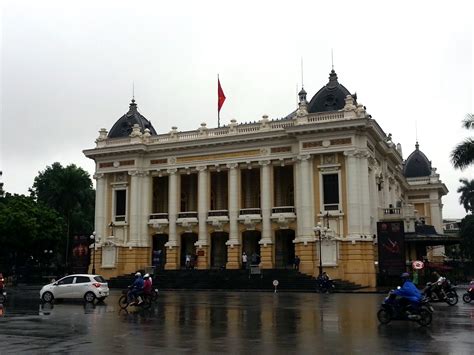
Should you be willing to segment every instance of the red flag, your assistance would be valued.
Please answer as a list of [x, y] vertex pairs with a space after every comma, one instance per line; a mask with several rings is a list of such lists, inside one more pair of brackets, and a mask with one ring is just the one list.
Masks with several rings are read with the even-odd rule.
[[219, 113], [224, 102], [226, 98], [226, 97], [222, 89], [219, 78], [218, 81], [218, 113]]

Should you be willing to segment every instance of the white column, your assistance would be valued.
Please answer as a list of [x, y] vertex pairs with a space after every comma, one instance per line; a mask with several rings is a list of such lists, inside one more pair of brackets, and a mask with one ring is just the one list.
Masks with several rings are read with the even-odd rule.
[[304, 155], [299, 157], [300, 161], [300, 177], [299, 181], [300, 185], [300, 210], [298, 214], [298, 220], [302, 219], [300, 231], [300, 239], [306, 240], [314, 238], [313, 226], [314, 228], [314, 219], [312, 215], [313, 206], [312, 205], [312, 193], [313, 173], [311, 169], [310, 170], [311, 164], [310, 165], [311, 155]]
[[346, 170], [347, 192], [347, 205], [348, 233], [349, 236], [360, 236], [360, 228], [361, 212], [359, 206], [359, 178], [358, 174], [356, 152], [354, 151], [345, 151], [344, 154], [346, 157]]
[[250, 170], [252, 169], [248, 169], [245, 174], [245, 204], [244, 208], [248, 208], [257, 207], [252, 204], [253, 201], [252, 198], [252, 192], [257, 191], [253, 188], [252, 184]]
[[270, 244], [274, 242], [272, 240], [271, 219], [270, 220], [271, 215], [272, 194], [271, 187], [271, 165], [269, 160], [258, 162], [261, 166], [260, 171], [261, 201], [262, 223], [262, 232], [260, 244]]
[[141, 211], [140, 224], [141, 228], [140, 237], [140, 245], [146, 247], [150, 246], [150, 238], [148, 230], [148, 223], [151, 210], [152, 186], [152, 179], [148, 171], [144, 173], [142, 178]]
[[178, 246], [177, 228], [176, 223], [178, 211], [178, 182], [177, 169], [168, 169], [169, 178], [169, 182], [168, 187], [169, 187], [168, 196], [168, 204], [169, 202], [168, 211], [169, 233], [169, 238], [166, 246]]
[[368, 159], [368, 152], [361, 151], [359, 155], [359, 163], [357, 164], [359, 168], [360, 184], [360, 191], [359, 195], [360, 199], [360, 212], [361, 210], [360, 219], [361, 233], [364, 235], [371, 235], [370, 220], [371, 211], [370, 208], [369, 178]]
[[140, 195], [140, 180], [139, 182], [140, 172], [137, 170], [127, 172], [131, 177], [131, 184], [129, 192], [130, 200], [130, 210], [128, 215], [129, 229], [130, 232], [129, 237], [129, 245], [133, 246], [137, 246], [139, 244], [140, 222], [140, 201], [139, 203]]
[[197, 244], [201, 246], [208, 245], [207, 221], [208, 205], [208, 172], [206, 166], [197, 166], [198, 174], [198, 217], [199, 227], [198, 240]]
[[301, 204], [301, 175], [300, 162], [295, 160], [294, 167], [294, 201], [296, 212], [296, 221], [297, 227], [295, 240], [299, 240], [302, 235], [303, 215], [303, 210]]
[[371, 166], [369, 170], [369, 193], [370, 197], [371, 225], [371, 235], [376, 234], [376, 223], [378, 220], [378, 187], [376, 182], [376, 178], [374, 160], [372, 160]]
[[101, 241], [105, 240], [106, 235], [107, 237], [106, 228], [107, 224], [106, 219], [107, 209], [106, 211], [107, 191], [106, 179], [104, 174], [95, 174], [94, 178], [96, 181], [96, 188], [95, 211], [95, 226], [96, 238]]
[[229, 244], [239, 245], [238, 217], [239, 213], [238, 192], [238, 174], [240, 171], [237, 163], [232, 163], [227, 165], [229, 169], [228, 181], [229, 201], [229, 207], [228, 205], [229, 213]]

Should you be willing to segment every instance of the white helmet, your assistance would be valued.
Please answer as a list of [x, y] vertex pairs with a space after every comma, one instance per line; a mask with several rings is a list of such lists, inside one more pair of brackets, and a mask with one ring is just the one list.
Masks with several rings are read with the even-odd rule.
[[138, 271], [135, 275], [135, 277], [137, 277], [141, 276], [141, 273], [139, 272]]
[[147, 274], [144, 275], [144, 278], [147, 278], [151, 276], [147, 273]]

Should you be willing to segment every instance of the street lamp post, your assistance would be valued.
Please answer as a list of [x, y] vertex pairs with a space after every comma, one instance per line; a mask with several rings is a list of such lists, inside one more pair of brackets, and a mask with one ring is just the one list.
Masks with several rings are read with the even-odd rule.
[[95, 274], [95, 250], [96, 236], [96, 232], [94, 231], [90, 237], [90, 238], [93, 242], [93, 261], [92, 274]]
[[325, 238], [328, 231], [329, 233], [329, 212], [328, 212], [322, 217], [327, 220], [325, 227], [321, 225], [321, 222], [318, 222], [316, 228], [315, 226], [314, 231], [318, 233], [319, 243], [319, 274], [320, 278], [323, 272], [322, 255], [322, 240], [324, 236]]

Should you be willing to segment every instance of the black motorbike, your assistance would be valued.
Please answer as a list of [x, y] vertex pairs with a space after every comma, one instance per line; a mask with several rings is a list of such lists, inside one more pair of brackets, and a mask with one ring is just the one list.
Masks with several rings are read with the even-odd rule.
[[446, 302], [448, 305], [453, 306], [458, 303], [458, 295], [455, 286], [453, 285], [447, 279], [441, 282], [436, 282], [434, 283], [428, 282], [422, 292], [424, 296], [432, 303]]
[[140, 307], [146, 309], [150, 308], [152, 305], [152, 296], [143, 294], [141, 295], [143, 303], [138, 303], [138, 299], [134, 297], [132, 292], [132, 288], [129, 286], [127, 290], [122, 290], [122, 296], [120, 297], [118, 302], [121, 309], [126, 309], [130, 306]]
[[393, 320], [399, 320], [414, 321], [423, 326], [428, 326], [432, 321], [433, 308], [427, 299], [423, 298], [420, 304], [415, 307], [411, 305], [406, 301], [394, 294], [393, 289], [384, 300], [381, 305], [380, 309], [377, 313], [377, 318], [381, 324], [387, 324]]
[[463, 301], [466, 303], [470, 303], [473, 299], [474, 301], [474, 285], [471, 283], [467, 292], [463, 294]]
[[6, 288], [4, 288], [0, 290], [0, 304], [2, 304], [6, 303], [7, 299], [7, 293], [5, 289]]
[[332, 280], [318, 277], [316, 280], [316, 292], [325, 293], [329, 293], [334, 291], [335, 287], [335, 286]]

